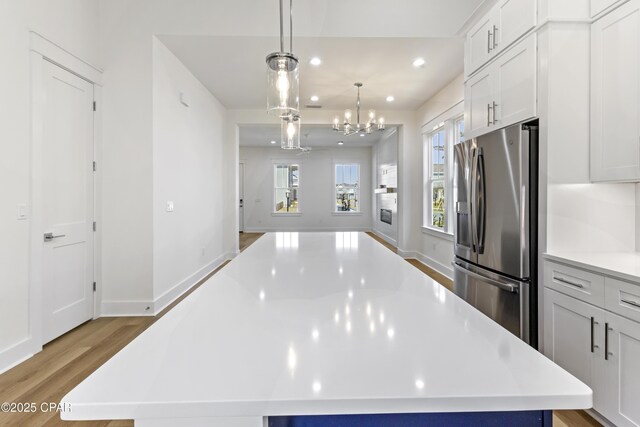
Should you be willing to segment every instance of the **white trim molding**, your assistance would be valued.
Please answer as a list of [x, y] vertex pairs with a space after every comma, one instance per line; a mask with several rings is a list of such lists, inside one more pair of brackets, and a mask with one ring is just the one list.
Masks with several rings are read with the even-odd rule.
[[372, 229], [371, 232], [388, 243], [396, 247], [396, 249], [398, 245], [397, 240], [394, 239], [382, 232], [376, 229]]
[[7, 348], [0, 351], [0, 374], [5, 372], [18, 365], [31, 357], [35, 354], [42, 350], [42, 346], [36, 343], [36, 340], [31, 336]]
[[49, 61], [86, 80], [97, 85], [101, 85], [102, 76], [103, 70], [74, 55], [63, 48], [34, 31], [30, 31], [30, 46], [31, 50], [40, 54]]
[[154, 300], [103, 301], [101, 305], [101, 317], [107, 317], [148, 316], [155, 316], [187, 292], [213, 271], [220, 267], [225, 262], [234, 258], [238, 255], [239, 251], [237, 253], [229, 252], [220, 256], [177, 284]]
[[398, 255], [406, 259], [415, 259], [419, 261], [423, 264], [452, 280], [453, 280], [453, 270], [451, 266], [446, 266], [435, 260], [419, 252], [415, 251], [405, 251], [398, 248]]
[[225, 255], [221, 255], [188, 277], [184, 279], [155, 299], [153, 305], [154, 315], [158, 314], [173, 302], [198, 283], [226, 261]]

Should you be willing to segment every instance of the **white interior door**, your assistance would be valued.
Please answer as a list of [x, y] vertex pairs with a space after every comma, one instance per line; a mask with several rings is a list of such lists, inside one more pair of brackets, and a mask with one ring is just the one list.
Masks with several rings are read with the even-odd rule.
[[35, 165], [41, 172], [41, 182], [35, 183], [40, 189], [42, 212], [42, 240], [43, 328], [43, 342], [46, 343], [93, 317], [93, 220], [94, 216], [93, 149], [93, 111], [94, 89], [92, 84], [49, 62], [44, 60], [43, 75], [43, 85], [44, 93], [42, 109], [43, 120], [42, 127], [41, 165]]
[[244, 163], [240, 163], [239, 166], [239, 231], [242, 232], [244, 231]]

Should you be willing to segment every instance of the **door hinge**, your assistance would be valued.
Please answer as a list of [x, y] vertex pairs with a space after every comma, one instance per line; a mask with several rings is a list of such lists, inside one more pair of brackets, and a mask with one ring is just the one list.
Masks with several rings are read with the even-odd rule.
[[97, 229], [97, 225], [95, 221], [93, 223], [93, 231], [95, 232]]
[[97, 105], [96, 101], [93, 101], [93, 110], [94, 112], [97, 111]]
[[97, 286], [95, 280], [93, 283], [93, 292], [96, 292]]
[[93, 171], [96, 172], [97, 168], [97, 166], [96, 161], [93, 161]]

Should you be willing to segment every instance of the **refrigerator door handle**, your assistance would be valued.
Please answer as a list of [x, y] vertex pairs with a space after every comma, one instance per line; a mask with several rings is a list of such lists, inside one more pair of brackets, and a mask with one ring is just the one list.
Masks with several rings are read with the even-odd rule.
[[486, 197], [484, 158], [481, 146], [478, 150], [476, 161], [477, 162], [478, 182], [477, 198], [478, 202], [477, 205], [478, 219], [477, 217], [478, 254], [483, 254], [484, 252], [485, 233], [486, 225]]
[[464, 267], [456, 262], [451, 263], [455, 269], [460, 271], [467, 275], [483, 281], [484, 282], [490, 284], [499, 288], [506, 291], [514, 293], [519, 293], [519, 286], [514, 284], [502, 282], [492, 279], [464, 268]]
[[470, 176], [468, 180], [470, 191], [470, 218], [471, 232], [472, 250], [474, 253], [478, 253], [477, 246], [478, 242], [477, 225], [477, 209], [476, 198], [477, 194], [476, 183], [476, 178], [477, 172], [476, 168], [477, 164], [476, 157], [476, 149], [471, 149], [470, 166]]

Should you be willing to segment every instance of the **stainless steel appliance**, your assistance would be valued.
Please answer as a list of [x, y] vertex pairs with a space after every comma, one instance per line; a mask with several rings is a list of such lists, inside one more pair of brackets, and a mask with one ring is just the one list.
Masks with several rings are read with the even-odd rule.
[[531, 345], [537, 348], [537, 227], [538, 133], [537, 121], [515, 125], [454, 145], [454, 178], [453, 195], [455, 210], [454, 233], [454, 292], [488, 316]]

